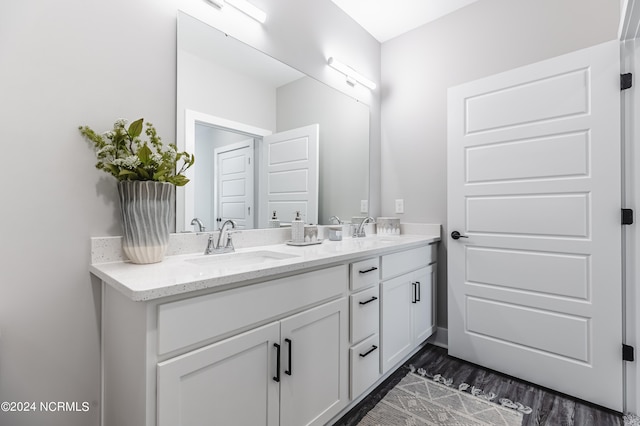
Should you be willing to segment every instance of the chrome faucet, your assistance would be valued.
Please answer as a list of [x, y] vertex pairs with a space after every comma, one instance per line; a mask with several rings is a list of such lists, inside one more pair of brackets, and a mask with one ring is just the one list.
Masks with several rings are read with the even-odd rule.
[[354, 231], [353, 238], [360, 237], [366, 237], [365, 228], [366, 223], [374, 223], [375, 221], [373, 217], [366, 217], [359, 225]]
[[205, 227], [202, 221], [198, 218], [194, 218], [191, 222], [191, 225], [197, 225], [198, 227], [198, 232], [204, 232], [206, 228]]
[[333, 215], [335, 216], [331, 216], [329, 220], [331, 222], [335, 220], [335, 222], [339, 225], [341, 225], [343, 223], [341, 219], [337, 216]]
[[217, 242], [214, 243], [213, 233], [209, 235], [207, 246], [204, 253], [205, 255], [212, 254], [216, 254], [234, 252], [235, 250], [232, 241], [230, 232], [227, 231], [226, 236], [226, 241], [224, 246], [221, 245], [223, 235], [228, 224], [231, 225], [232, 230], [236, 228], [236, 223], [232, 220], [226, 220], [219, 229], [219, 232]]

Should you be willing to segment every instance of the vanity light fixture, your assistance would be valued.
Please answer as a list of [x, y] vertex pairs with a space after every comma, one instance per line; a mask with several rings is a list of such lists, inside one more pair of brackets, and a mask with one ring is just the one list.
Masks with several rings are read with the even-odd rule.
[[332, 57], [328, 57], [328, 64], [332, 67], [346, 76], [347, 82], [350, 86], [354, 87], [356, 82], [372, 90], [373, 90], [377, 87], [375, 83], [354, 70], [350, 67], [346, 65]]
[[[226, 3], [247, 15], [262, 24], [266, 21], [267, 16], [265, 12], [246, 0], [225, 0]], [[212, 0], [219, 2], [223, 0]], [[209, 0], [207, 1], [213, 1]]]
[[222, 8], [224, 5], [224, 0], [205, 0], [209, 3], [218, 9], [222, 9]]

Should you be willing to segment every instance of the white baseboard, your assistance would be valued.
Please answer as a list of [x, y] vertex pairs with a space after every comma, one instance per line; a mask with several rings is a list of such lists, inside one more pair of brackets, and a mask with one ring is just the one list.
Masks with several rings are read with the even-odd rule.
[[448, 348], [448, 329], [446, 328], [438, 327], [435, 334], [430, 337], [427, 341], [432, 344], [439, 347], [446, 349]]

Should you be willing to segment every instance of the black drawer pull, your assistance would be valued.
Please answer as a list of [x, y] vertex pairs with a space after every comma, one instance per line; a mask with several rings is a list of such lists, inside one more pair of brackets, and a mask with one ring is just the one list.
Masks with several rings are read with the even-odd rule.
[[378, 348], [376, 345], [373, 345], [371, 349], [370, 349], [366, 352], [363, 354], [359, 354], [359, 356], [363, 358], [367, 356]]
[[377, 267], [371, 267], [371, 268], [364, 270], [359, 270], [359, 273], [362, 274], [363, 274], [374, 271], [378, 269]]
[[284, 371], [285, 373], [286, 374], [291, 376], [292, 374], [292, 342], [290, 339], [286, 338], [284, 339], [288, 346], [288, 369]]
[[412, 303], [417, 303], [417, 296], [416, 283], [414, 282], [411, 283], [412, 287]]
[[416, 300], [417, 302], [421, 301], [421, 284], [418, 280], [416, 283], [417, 293]]
[[374, 301], [378, 299], [377, 297], [373, 296], [372, 295], [371, 299], [368, 300], [363, 302], [361, 301], [358, 303], [361, 305], [365, 305]]
[[272, 377], [275, 382], [280, 382], [280, 345], [276, 343], [274, 343], [274, 347], [276, 348], [276, 376]]

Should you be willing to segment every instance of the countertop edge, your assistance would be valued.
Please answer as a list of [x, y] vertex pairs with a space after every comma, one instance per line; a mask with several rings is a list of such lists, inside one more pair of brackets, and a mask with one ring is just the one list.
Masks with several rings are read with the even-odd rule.
[[[259, 280], [263, 281], [282, 276], [291, 275], [329, 265], [342, 263], [364, 257], [381, 255], [441, 241], [441, 236], [431, 235], [406, 235], [412, 238], [408, 241], [400, 241], [403, 236], [398, 236], [398, 242], [391, 245], [369, 248], [343, 254], [329, 255], [316, 259], [284, 264], [280, 264], [265, 268], [260, 266], [236, 273], [232, 273], [205, 279], [182, 282], [150, 289], [136, 290], [110, 274], [109, 269], [121, 267], [127, 268], [128, 262], [115, 262], [99, 263], [90, 265], [90, 272], [134, 302], [148, 302], [172, 296], [185, 295], [194, 291], [209, 290], [214, 293], [217, 287], [220, 291], [232, 288], [242, 287], [245, 281], [249, 286]], [[260, 250], [272, 248], [279, 245], [267, 245], [253, 248]], [[186, 255], [168, 256], [165, 261], [176, 258], [186, 257]], [[140, 265], [144, 267], [153, 267], [153, 265]], [[304, 246], [296, 249], [305, 250]]]

